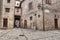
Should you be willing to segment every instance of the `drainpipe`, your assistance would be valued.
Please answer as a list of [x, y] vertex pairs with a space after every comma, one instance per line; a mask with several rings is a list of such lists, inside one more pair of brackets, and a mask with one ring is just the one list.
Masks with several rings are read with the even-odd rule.
[[20, 22], [21, 26], [22, 28], [22, 3], [26, 0], [22, 0], [20, 4], [21, 14], [21, 19], [20, 21], [21, 23]]
[[42, 0], [42, 8], [43, 20], [43, 31], [45, 31], [45, 26], [44, 15], [44, 2], [43, 1], [45, 0]]

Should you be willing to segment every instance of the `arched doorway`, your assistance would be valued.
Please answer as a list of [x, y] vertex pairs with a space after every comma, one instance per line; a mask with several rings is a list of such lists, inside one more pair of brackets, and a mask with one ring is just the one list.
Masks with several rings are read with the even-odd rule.
[[24, 20], [24, 28], [27, 28], [27, 20]]
[[56, 14], [54, 19], [55, 29], [58, 29], [58, 19]]
[[58, 28], [58, 19], [56, 18], [54, 19], [55, 27], [57, 30]]
[[14, 28], [19, 28], [20, 26], [20, 16], [15, 15], [14, 18]]

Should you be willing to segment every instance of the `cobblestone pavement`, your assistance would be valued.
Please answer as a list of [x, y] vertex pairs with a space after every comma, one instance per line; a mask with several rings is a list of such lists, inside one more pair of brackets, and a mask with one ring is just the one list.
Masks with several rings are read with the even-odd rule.
[[48, 31], [41, 31], [28, 29], [16, 28], [12, 29], [6, 30], [0, 30], [0, 40], [60, 40], [60, 30], [56, 30]]

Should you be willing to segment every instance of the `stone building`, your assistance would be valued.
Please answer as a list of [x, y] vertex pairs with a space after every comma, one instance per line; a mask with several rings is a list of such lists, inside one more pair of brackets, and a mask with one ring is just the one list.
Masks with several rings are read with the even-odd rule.
[[14, 22], [14, 7], [15, 3], [14, 5], [15, 1], [16, 0], [2, 0], [2, 23], [0, 27], [1, 28], [13, 28], [14, 24], [13, 26]]
[[[59, 16], [60, 16], [59, 14], [60, 12], [59, 9], [60, 8], [59, 5], [60, 5], [60, 1], [58, 0], [56, 1], [56, 0], [41, 0], [39, 1], [39, 0], [31, 0], [29, 2], [28, 1], [26, 5], [28, 5], [28, 7], [27, 6], [25, 6], [25, 8], [26, 10], [24, 10], [24, 7], [23, 7], [23, 24], [24, 26], [23, 27], [25, 27], [25, 28], [38, 29], [38, 30], [52, 30], [52, 29], [59, 29], [60, 28], [59, 26], [60, 22], [59, 22]], [[27, 0], [24, 2], [22, 6], [24, 6], [24, 5]], [[42, 2], [43, 2], [43, 3]], [[28, 5], [29, 4], [29, 5]], [[32, 6], [33, 5], [33, 6]], [[43, 8], [43, 9], [42, 9]]]
[[[45, 30], [58, 29], [60, 29], [60, 20], [59, 22], [60, 18], [60, 14], [59, 16], [60, 11], [59, 7], [60, 9], [59, 5], [60, 7], [60, 0], [55, 1], [57, 0], [49, 0], [51, 1], [47, 1], [46, 4], [44, 3], [45, 4], [44, 7], [44, 24]], [[46, 11], [47, 11], [47, 12], [46, 13]]]
[[[59, 22], [60, 18], [59, 19], [60, 14], [58, 13], [60, 13], [59, 9], [60, 1], [59, 0], [55, 1], [57, 0], [1, 0], [0, 3], [0, 28], [16, 28], [14, 27], [18, 28], [16, 27], [21, 28], [21, 27], [24, 28], [35, 29], [35, 30], [39, 29], [37, 30], [49, 30], [54, 29], [57, 28], [55, 29], [60, 28], [59, 25], [60, 27], [60, 20]], [[58, 6], [58, 7], [57, 8], [57, 6]]]
[[[42, 11], [41, 8], [37, 6], [41, 6], [41, 1], [38, 0], [29, 0], [30, 1], [26, 0], [22, 5], [23, 8], [23, 15], [22, 15], [22, 19], [24, 20], [22, 22], [23, 23], [23, 26], [24, 28], [29, 28], [29, 29], [41, 29], [42, 30], [43, 29], [43, 22], [42, 19], [44, 19], [42, 17], [44, 17], [42, 16]], [[24, 4], [26, 4], [25, 6]], [[28, 2], [27, 1], [28, 1]], [[27, 3], [26, 3], [27, 2]]]

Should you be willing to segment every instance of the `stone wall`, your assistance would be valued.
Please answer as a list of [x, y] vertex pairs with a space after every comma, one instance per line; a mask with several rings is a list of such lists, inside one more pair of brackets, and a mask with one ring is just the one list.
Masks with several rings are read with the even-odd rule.
[[[14, 24], [14, 12], [15, 0], [11, 0], [10, 3], [7, 3], [7, 0], [3, 0], [3, 9], [2, 7], [3, 11], [2, 9], [3, 17], [3, 18], [7, 18], [8, 20], [8, 28], [13, 28]], [[10, 12], [5, 12], [5, 8], [10, 8]], [[3, 25], [3, 22], [2, 23]]]
[[55, 28], [54, 25], [54, 17], [53, 13], [44, 13], [44, 18], [45, 30], [50, 30]]
[[[52, 30], [52, 29], [55, 29], [55, 22], [54, 22], [54, 19], [55, 19], [55, 14], [57, 16], [57, 19], [58, 19], [58, 30], [60, 28], [60, 25], [59, 24], [60, 24], [60, 21], [59, 21], [60, 19], [59, 16], [60, 16], [59, 11], [57, 10], [58, 6], [55, 5], [59, 5], [59, 3], [60, 1], [58, 0], [56, 1], [56, 0], [51, 0], [52, 1], [52, 4], [51, 5], [48, 5], [48, 4], [47, 5], [48, 5], [48, 7], [51, 7], [51, 8], [47, 8], [50, 9], [49, 11], [51, 11], [49, 13], [44, 13], [44, 20], [46, 21], [44, 23], [45, 23], [45, 28], [46, 30]], [[45, 5], [46, 6], [46, 4]], [[53, 8], [52, 8], [53, 7]], [[56, 11], [55, 11], [56, 10]]]
[[[37, 27], [35, 28], [36, 29], [36, 28], [40, 30], [43, 30], [43, 23], [44, 23], [45, 26], [45, 30], [51, 30], [51, 29], [55, 29], [54, 20], [56, 18], [54, 16], [55, 16], [55, 12], [54, 11], [51, 11], [52, 9], [50, 10], [50, 13], [44, 13], [44, 22], [43, 22], [43, 12], [42, 9], [38, 10], [37, 6], [38, 6], [38, 4], [40, 4], [40, 6], [42, 6], [42, 0], [40, 1], [39, 0], [34, 0], [32, 1], [34, 6], [33, 7], [35, 8], [32, 10], [31, 11], [28, 11], [28, 4], [29, 4], [29, 0], [24, 2], [22, 6], [23, 6], [23, 24], [24, 24], [24, 20], [27, 20], [27, 23], [28, 25], [27, 25], [27, 28], [35, 29], [33, 28], [34, 26]], [[51, 4], [52, 3], [52, 5], [49, 5], [45, 3], [45, 1], [44, 1], [44, 8], [45, 6], [51, 7], [54, 4], [59, 1], [59, 0], [56, 1], [56, 0], [52, 0]], [[32, 21], [30, 21], [30, 16], [32, 16], [33, 17], [33, 20]], [[40, 18], [38, 18], [39, 13], [40, 14]], [[26, 2], [28, 2], [27, 5]], [[36, 16], [33, 15], [36, 14]], [[26, 4], [26, 7], [25, 4]], [[24, 6], [25, 6], [25, 9]], [[59, 22], [58, 23], [60, 24]], [[31, 0], [30, 0], [31, 1]], [[36, 11], [36, 12], [35, 11]], [[35, 12], [35, 13], [34, 13]]]
[[[43, 15], [41, 10], [41, 8], [38, 10], [38, 4], [41, 4], [41, 1], [38, 0], [28, 0], [28, 1], [27, 0], [22, 4], [22, 8], [23, 8], [23, 15], [22, 15], [22, 19], [23, 19], [23, 26], [24, 26], [24, 20], [27, 20], [27, 28], [30, 28], [30, 29], [38, 29], [38, 30], [43, 30]], [[28, 6], [31, 1], [33, 3], [33, 9], [32, 10], [28, 10], [29, 9], [29, 6]], [[32, 16], [32, 20], [30, 20], [30, 17]], [[40, 17], [37, 16], [40, 15]], [[26, 2], [28, 2], [26, 3]], [[25, 5], [26, 4], [26, 5]], [[35, 15], [36, 15], [36, 16]]]

